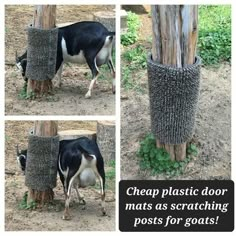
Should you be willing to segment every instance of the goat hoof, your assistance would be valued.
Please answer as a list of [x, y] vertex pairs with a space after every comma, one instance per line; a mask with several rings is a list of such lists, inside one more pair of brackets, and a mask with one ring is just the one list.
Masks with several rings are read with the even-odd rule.
[[71, 219], [70, 215], [63, 215], [62, 219], [65, 220], [71, 220]]
[[80, 199], [79, 202], [80, 205], [86, 205], [86, 201], [84, 199]]
[[91, 98], [91, 93], [88, 92], [85, 96], [86, 100], [87, 99]]
[[62, 84], [63, 83], [55, 83], [54, 87], [55, 86], [57, 88], [61, 88]]

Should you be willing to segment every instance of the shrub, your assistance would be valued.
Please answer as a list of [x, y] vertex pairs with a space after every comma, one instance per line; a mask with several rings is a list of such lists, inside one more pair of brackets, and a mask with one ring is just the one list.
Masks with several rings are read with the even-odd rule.
[[123, 54], [123, 56], [130, 64], [130, 69], [139, 69], [146, 68], [147, 66], [147, 53], [145, 48], [141, 45], [137, 45], [136, 47], [128, 50]]
[[[122, 56], [124, 62], [125, 62], [122, 66], [122, 84], [124, 88], [128, 89], [132, 89], [136, 88], [136, 90], [141, 92], [142, 89], [140, 88], [139, 84], [138, 77], [142, 75], [140, 69], [144, 69], [147, 68], [147, 63], [146, 54], [147, 56], [146, 49], [141, 45], [137, 45], [136, 47], [126, 50]], [[138, 76], [134, 78], [134, 74], [132, 74], [136, 72], [139, 71]]]
[[136, 43], [138, 39], [138, 30], [141, 24], [139, 17], [136, 14], [129, 11], [127, 14], [127, 23], [128, 29], [126, 33], [121, 35], [121, 44], [125, 46], [126, 46]]
[[36, 209], [37, 205], [37, 204], [36, 202], [32, 200], [28, 203], [27, 202], [28, 192], [25, 192], [23, 197], [19, 205], [19, 209], [23, 210], [21, 209], [27, 210], [32, 209], [30, 210], [35, 209]]
[[183, 161], [172, 161], [169, 154], [165, 149], [161, 148], [156, 148], [156, 142], [155, 138], [152, 134], [148, 134], [144, 139], [144, 140], [140, 142], [140, 147], [137, 154], [140, 159], [140, 168], [143, 169], [147, 169], [151, 170], [153, 174], [157, 174], [164, 173], [170, 176], [173, 176], [178, 175], [182, 173], [186, 165], [190, 160], [190, 156], [193, 155], [197, 155], [197, 149], [195, 145], [191, 143], [187, 149], [187, 156], [185, 160]]
[[199, 11], [199, 27], [198, 48], [199, 54], [202, 59], [204, 64], [209, 65], [218, 63], [222, 61], [231, 61], [231, 6], [200, 6]]

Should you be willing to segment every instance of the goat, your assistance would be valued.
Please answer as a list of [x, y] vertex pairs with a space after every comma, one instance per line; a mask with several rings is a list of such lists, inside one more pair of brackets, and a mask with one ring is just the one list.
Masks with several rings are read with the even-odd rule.
[[79, 201], [85, 204], [84, 199], [79, 195], [78, 187], [85, 187], [90, 185], [94, 185], [96, 181], [96, 176], [98, 177], [100, 184], [101, 189], [102, 211], [103, 215], [107, 214], [106, 213], [105, 206], [105, 179], [104, 162], [102, 156], [100, 152], [97, 144], [95, 140], [91, 140], [85, 137], [83, 137], [73, 140], [66, 140], [60, 141], [59, 153], [58, 164], [58, 169], [60, 177], [62, 183], [64, 188], [65, 200], [65, 208], [63, 216], [63, 219], [70, 220], [69, 207], [71, 196], [71, 190], [72, 186], [75, 187]]
[[[99, 22], [89, 21], [82, 21], [71, 25], [59, 28], [58, 33], [57, 57], [56, 60], [56, 71], [59, 75], [58, 76], [58, 86], [61, 87], [61, 76], [64, 62], [69, 62], [81, 64], [87, 63], [92, 73], [92, 80], [89, 86], [88, 92], [86, 93], [85, 98], [91, 98], [91, 92], [97, 79], [99, 72], [98, 66], [99, 67], [104, 64], [107, 64], [113, 74], [112, 92], [115, 93], [115, 69], [112, 60], [112, 45], [115, 32], [111, 32], [107, 30], [108, 29]], [[16, 51], [16, 63], [17, 67], [21, 70], [23, 78], [27, 81], [25, 75], [27, 63], [27, 50], [22, 56], [18, 57]]]
[[17, 143], [16, 147], [17, 161], [20, 168], [25, 175], [26, 164], [27, 156], [27, 149], [23, 150], [19, 150], [18, 144]]

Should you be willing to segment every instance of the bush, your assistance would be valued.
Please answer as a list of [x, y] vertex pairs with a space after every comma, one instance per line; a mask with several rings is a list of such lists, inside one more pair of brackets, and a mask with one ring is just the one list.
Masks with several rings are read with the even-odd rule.
[[124, 52], [123, 56], [126, 60], [126, 61], [130, 63], [129, 67], [131, 68], [129, 69], [135, 69], [133, 70], [141, 69], [145, 69], [147, 66], [147, 53], [145, 48], [141, 45], [137, 45], [135, 48], [129, 49], [128, 50]]
[[200, 6], [199, 11], [199, 27], [198, 48], [199, 54], [203, 60], [203, 64], [209, 65], [218, 63], [222, 61], [231, 61], [231, 6]]
[[187, 156], [185, 160], [183, 161], [172, 161], [169, 154], [165, 149], [161, 148], [156, 148], [156, 142], [155, 138], [152, 134], [148, 134], [143, 141], [140, 142], [140, 147], [137, 154], [140, 159], [140, 165], [141, 169], [147, 169], [151, 170], [153, 174], [157, 174], [164, 173], [170, 176], [174, 176], [177, 175], [182, 174], [183, 171], [186, 165], [190, 160], [191, 155], [196, 156], [197, 154], [197, 149], [195, 145], [191, 143], [187, 149]]
[[125, 46], [126, 46], [136, 43], [138, 39], [138, 30], [141, 24], [139, 17], [136, 14], [129, 11], [127, 14], [127, 23], [128, 29], [126, 33], [121, 35], [121, 44]]
[[[122, 66], [122, 71], [121, 69], [122, 75], [122, 84], [124, 88], [129, 89], [135, 89], [141, 93], [142, 89], [139, 84], [139, 76], [142, 76], [142, 72], [139, 70], [148, 68], [147, 67], [147, 58], [146, 60], [147, 53], [145, 48], [141, 45], [138, 45], [133, 48], [128, 49], [123, 53], [122, 58], [125, 63]], [[139, 71], [137, 76], [134, 76], [135, 71], [136, 72]]]

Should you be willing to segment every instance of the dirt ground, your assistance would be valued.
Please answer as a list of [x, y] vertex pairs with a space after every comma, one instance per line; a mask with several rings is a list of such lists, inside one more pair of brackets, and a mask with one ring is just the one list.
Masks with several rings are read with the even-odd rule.
[[[24, 182], [25, 178], [18, 166], [16, 159], [16, 153], [15, 146], [18, 142], [20, 150], [27, 148], [27, 139], [29, 130], [33, 127], [33, 121], [6, 121], [5, 124], [5, 205], [5, 231], [12, 231], [28, 230], [39, 231], [75, 231], [111, 231], [115, 230], [115, 180], [107, 180], [108, 187], [106, 193], [106, 202], [107, 216], [102, 216], [99, 193], [99, 189], [91, 188], [80, 189], [81, 194], [84, 196], [86, 203], [86, 207], [83, 211], [83, 206], [78, 204], [78, 202], [75, 191], [72, 191], [72, 206], [70, 207], [71, 211], [72, 219], [69, 221], [62, 220], [62, 217], [64, 209], [64, 195], [62, 185], [58, 177], [57, 186], [54, 190], [55, 195], [54, 202], [43, 209], [33, 210], [20, 210], [19, 205], [27, 189]], [[58, 126], [58, 130], [77, 129], [85, 129], [96, 130], [96, 122], [63, 121], [59, 121]], [[105, 172], [109, 170], [105, 164]]]
[[[201, 85], [199, 107], [196, 118], [196, 122], [194, 136], [192, 141], [196, 144], [199, 152], [198, 156], [191, 161], [187, 166], [183, 175], [175, 177], [175, 179], [197, 180], [202, 179], [210, 180], [217, 179], [231, 179], [231, 67], [227, 62], [214, 67], [202, 67], [201, 74]], [[146, 70], [136, 72], [143, 75], [141, 79], [138, 83], [142, 91], [121, 89], [121, 156], [121, 179], [167, 179], [167, 176], [162, 175], [158, 176], [152, 176], [149, 171], [140, 171], [139, 162], [136, 153], [139, 147], [139, 143], [147, 134], [151, 132], [150, 127], [149, 99], [148, 95], [147, 76]], [[150, 51], [151, 45], [150, 40], [151, 34], [146, 30], [151, 28], [151, 19], [149, 16], [150, 7], [145, 6], [146, 11], [137, 12], [141, 18], [142, 24], [146, 27], [141, 27], [140, 34], [140, 39], [138, 43], [143, 45]]]
[[[62, 84], [61, 88], [55, 87], [52, 95], [34, 100], [29, 100], [21, 99], [19, 95], [24, 85], [24, 80], [15, 65], [15, 53], [17, 49], [19, 55], [23, 54], [27, 46], [27, 36], [26, 27], [32, 22], [34, 6], [22, 5], [6, 5], [5, 8], [5, 69], [5, 114], [8, 115], [115, 115], [115, 97], [112, 93], [112, 74], [106, 69], [104, 76], [100, 76], [97, 87], [94, 90], [91, 99], [85, 99], [85, 95], [88, 89], [91, 79], [91, 73], [88, 67], [84, 65], [69, 64], [64, 66], [62, 77]], [[113, 11], [114, 5], [103, 6], [105, 5], [85, 5], [81, 6], [67, 5], [62, 6], [57, 6], [57, 24], [69, 22], [75, 22], [85, 20], [93, 20], [93, 13], [99, 11]], [[55, 84], [56, 77], [52, 80]], [[100, 78], [105, 76], [105, 80]]]

